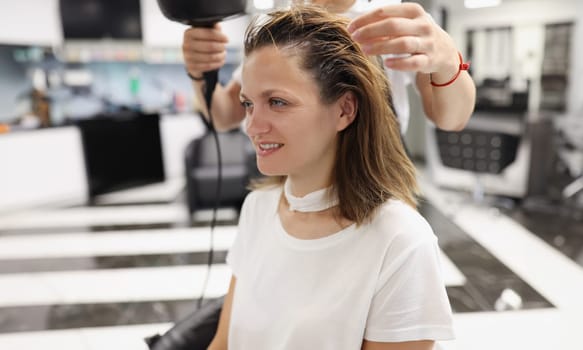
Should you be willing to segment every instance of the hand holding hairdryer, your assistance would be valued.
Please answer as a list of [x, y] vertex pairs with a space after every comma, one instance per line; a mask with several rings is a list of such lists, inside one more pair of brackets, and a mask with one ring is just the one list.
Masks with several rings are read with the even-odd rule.
[[211, 107], [212, 95], [218, 80], [218, 69], [223, 65], [226, 53], [225, 45], [228, 38], [220, 31], [217, 23], [225, 19], [246, 13], [246, 0], [158, 0], [158, 4], [164, 16], [170, 20], [182, 23], [194, 27], [186, 33], [194, 38], [192, 44], [197, 46], [192, 50], [188, 50], [189, 54], [185, 57], [186, 65], [190, 74], [197, 72], [204, 72], [202, 77], [193, 76], [193, 78], [205, 78], [205, 101], [209, 112]]

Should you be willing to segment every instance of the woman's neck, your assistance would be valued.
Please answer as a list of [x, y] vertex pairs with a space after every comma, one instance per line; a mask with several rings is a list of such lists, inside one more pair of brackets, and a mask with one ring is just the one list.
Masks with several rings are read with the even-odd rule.
[[290, 211], [295, 211], [308, 213], [309, 212], [319, 212], [327, 210], [338, 205], [338, 199], [335, 192], [327, 186], [317, 186], [312, 190], [306, 190], [298, 191], [298, 189], [293, 190], [293, 185], [289, 177], [284, 184], [283, 193]]
[[288, 176], [286, 180], [289, 189], [291, 194], [297, 197], [303, 197], [310, 193], [320, 190], [324, 189], [331, 186], [330, 182], [322, 180], [319, 181], [312, 178], [300, 178], [292, 176]]

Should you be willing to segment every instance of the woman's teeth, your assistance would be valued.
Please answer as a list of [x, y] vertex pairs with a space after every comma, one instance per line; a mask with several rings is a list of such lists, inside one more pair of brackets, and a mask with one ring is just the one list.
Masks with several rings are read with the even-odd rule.
[[272, 143], [268, 144], [259, 144], [259, 147], [263, 150], [269, 150], [278, 148], [282, 146], [282, 144]]

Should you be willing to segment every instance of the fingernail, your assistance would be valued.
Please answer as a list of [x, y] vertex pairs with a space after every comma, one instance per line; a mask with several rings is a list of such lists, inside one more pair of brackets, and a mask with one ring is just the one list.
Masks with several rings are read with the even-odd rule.
[[361, 47], [364, 53], [368, 54], [368, 52], [369, 54], [372, 48], [372, 45], [370, 44], [364, 44], [362, 45], [361, 46]]
[[353, 32], [351, 35], [352, 39], [358, 41], [359, 37], [360, 39], [361, 33], [361, 32], [357, 30], [358, 31]]
[[350, 34], [351, 33], [354, 31], [354, 25], [351, 23], [350, 22], [347, 28], [347, 30]]

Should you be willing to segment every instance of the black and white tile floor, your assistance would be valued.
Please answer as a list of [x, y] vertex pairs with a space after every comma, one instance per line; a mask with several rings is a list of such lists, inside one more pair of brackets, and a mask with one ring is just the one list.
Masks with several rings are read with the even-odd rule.
[[[100, 206], [23, 212], [0, 216], [0, 350], [50, 349], [69, 350], [146, 350], [143, 338], [164, 331], [194, 310], [206, 276], [210, 234], [208, 227], [187, 225], [186, 209], [175, 196], [180, 186], [151, 187], [103, 197]], [[431, 224], [439, 238], [448, 293], [455, 313], [457, 340], [441, 344], [447, 350], [476, 349], [583, 349], [579, 334], [583, 328], [583, 270], [576, 260], [562, 253], [513, 219], [494, 209], [468, 203], [464, 194], [438, 189], [426, 182], [422, 182], [426, 199], [420, 210]], [[214, 262], [204, 295], [208, 298], [218, 297], [226, 292], [231, 272], [223, 261], [236, 233], [234, 212], [221, 211], [221, 222], [214, 234]]]

